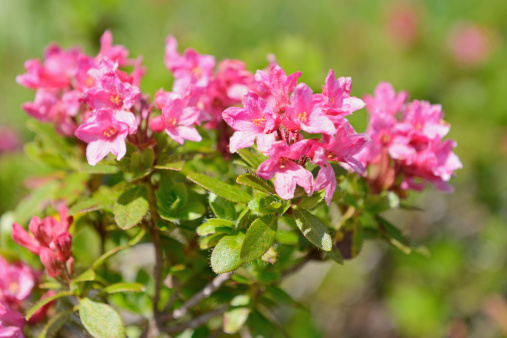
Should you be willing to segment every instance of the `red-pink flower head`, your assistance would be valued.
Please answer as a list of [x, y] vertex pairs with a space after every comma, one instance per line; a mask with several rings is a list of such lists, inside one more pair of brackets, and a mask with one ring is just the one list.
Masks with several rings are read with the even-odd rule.
[[0, 301], [0, 337], [5, 338], [24, 338], [23, 329], [26, 323], [24, 316], [20, 313], [11, 309], [7, 303]]
[[85, 92], [83, 96], [92, 109], [109, 108], [119, 110], [128, 110], [133, 106], [140, 94], [140, 89], [131, 84], [132, 78], [122, 72], [117, 70], [118, 64], [103, 58], [100, 62], [98, 69], [90, 69], [89, 74], [97, 80], [97, 85]]
[[106, 156], [110, 152], [117, 157], [117, 160], [121, 160], [126, 154], [126, 145], [125, 140], [128, 135], [136, 133], [137, 129], [136, 119], [133, 113], [127, 111], [121, 110], [116, 111], [109, 108], [103, 108], [95, 111], [89, 119], [76, 130], [75, 135], [80, 139], [88, 144], [86, 151], [86, 155], [88, 163], [94, 166]]
[[166, 40], [165, 59], [165, 66], [173, 73], [175, 80], [173, 87], [173, 91], [180, 93], [186, 91], [187, 87], [192, 83], [201, 88], [204, 88], [208, 86], [209, 81], [213, 74], [213, 70], [215, 66], [215, 58], [210, 55], [203, 55], [190, 48], [186, 49], [183, 55], [180, 55], [177, 51], [177, 40], [172, 36], [168, 36]]
[[356, 97], [352, 97], [350, 96], [352, 81], [350, 77], [340, 77], [335, 80], [335, 73], [331, 68], [326, 78], [326, 84], [324, 85], [322, 94], [318, 94], [314, 95], [314, 99], [319, 107], [320, 106], [326, 114], [344, 116], [351, 114], [355, 111], [362, 109], [365, 105], [364, 101]]
[[47, 88], [58, 89], [63, 89], [67, 87], [71, 84], [71, 79], [76, 75], [78, 58], [81, 53], [79, 49], [75, 47], [63, 52], [57, 45], [51, 43], [47, 48], [44, 54], [44, 62], [41, 64], [40, 60], [34, 59], [26, 61], [25, 66], [27, 73], [17, 76], [16, 79], [17, 83], [31, 89]]
[[193, 125], [197, 123], [201, 112], [195, 107], [188, 107], [188, 100], [180, 97], [167, 98], [166, 104], [162, 110], [162, 115], [151, 119], [149, 124], [151, 129], [156, 132], [165, 131], [172, 139], [181, 144], [183, 144], [185, 139], [191, 141], [200, 142], [202, 138], [195, 127]]
[[289, 104], [289, 97], [296, 87], [298, 79], [301, 75], [300, 71], [287, 76], [285, 72], [279, 65], [274, 65], [271, 69], [269, 73], [259, 70], [255, 73], [255, 80], [261, 85], [261, 89], [270, 93], [275, 98], [275, 107], [272, 107], [276, 113], [281, 113], [285, 112], [286, 108]]
[[114, 62], [118, 62], [120, 67], [131, 64], [127, 59], [129, 52], [124, 46], [120, 45], [112, 45], [113, 39], [112, 33], [109, 31], [111, 30], [106, 30], [100, 39], [100, 47], [99, 56], [105, 57]]
[[432, 105], [428, 102], [415, 100], [404, 109], [402, 116], [402, 123], [408, 124], [413, 128], [411, 129], [413, 142], [418, 142], [416, 141], [425, 142], [437, 138], [443, 138], [450, 131], [450, 125], [443, 120], [443, 114], [441, 105]]
[[253, 92], [250, 92], [243, 97], [243, 107], [231, 107], [222, 112], [222, 116], [225, 121], [235, 132], [231, 138], [229, 147], [231, 154], [240, 149], [252, 146], [256, 140], [259, 151], [267, 151], [271, 146], [275, 140], [275, 135], [274, 131], [278, 128], [279, 122], [277, 122], [278, 116], [271, 109], [263, 99]]
[[286, 200], [292, 199], [297, 185], [302, 186], [309, 196], [313, 194], [313, 178], [312, 174], [294, 161], [299, 159], [308, 152], [311, 147], [310, 139], [296, 143], [289, 147], [285, 142], [281, 141], [275, 142], [269, 150], [269, 158], [260, 164], [257, 170], [257, 174], [260, 178], [269, 179], [276, 175], [274, 183], [276, 193], [282, 198]]
[[29, 296], [35, 284], [35, 274], [31, 268], [26, 264], [22, 262], [12, 263], [8, 263], [4, 258], [0, 256], [0, 301], [4, 301], [13, 306], [19, 306], [21, 302]]
[[321, 107], [314, 106], [313, 91], [305, 83], [300, 83], [295, 89], [291, 97], [291, 104], [287, 108], [287, 114], [284, 115], [283, 124], [289, 131], [297, 131], [302, 130], [307, 132], [316, 134], [321, 133], [330, 134], [334, 134], [336, 131], [334, 124], [325, 114]]
[[371, 115], [384, 114], [390, 115], [392, 116], [400, 112], [408, 97], [408, 92], [402, 91], [397, 94], [391, 84], [387, 82], [381, 82], [376, 88], [374, 93], [374, 97], [367, 95], [364, 97], [364, 101], [368, 110]]

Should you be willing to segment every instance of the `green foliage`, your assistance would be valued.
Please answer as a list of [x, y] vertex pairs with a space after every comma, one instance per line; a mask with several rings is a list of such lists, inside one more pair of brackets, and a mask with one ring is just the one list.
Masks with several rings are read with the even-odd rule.
[[240, 258], [244, 262], [249, 262], [260, 258], [273, 245], [277, 231], [277, 225], [278, 221], [277, 217], [271, 215], [267, 215], [253, 221], [248, 230], [242, 245]]
[[125, 337], [125, 329], [121, 318], [116, 311], [106, 304], [96, 302], [86, 298], [80, 299], [79, 314], [82, 322], [89, 334], [95, 338], [102, 338], [111, 337], [118, 338]]
[[149, 205], [147, 199], [147, 192], [145, 186], [137, 186], [127, 190], [122, 194], [120, 196], [116, 202], [113, 209], [115, 217], [115, 220], [119, 227], [125, 230], [129, 229], [139, 224], [144, 217], [148, 213]]
[[28, 310], [26, 314], [25, 319], [28, 320], [40, 309], [44, 306], [51, 302], [55, 300], [64, 297], [71, 296], [74, 294], [70, 291], [61, 291], [51, 296], [41, 299], [37, 302]]
[[245, 237], [244, 233], [240, 231], [236, 231], [221, 238], [218, 243], [215, 247], [211, 256], [211, 266], [214, 272], [218, 274], [232, 271], [236, 269], [243, 264], [243, 262], [240, 257], [243, 241]]
[[293, 207], [292, 210], [293, 210], [294, 218], [298, 227], [304, 236], [313, 244], [319, 248], [325, 251], [331, 251], [332, 247], [332, 240], [329, 231], [323, 222], [304, 209], [297, 207]]
[[186, 177], [195, 183], [212, 192], [218, 196], [235, 203], [247, 203], [251, 200], [251, 196], [247, 193], [241, 190], [237, 187], [227, 184], [221, 181], [202, 174], [196, 173], [192, 173]]

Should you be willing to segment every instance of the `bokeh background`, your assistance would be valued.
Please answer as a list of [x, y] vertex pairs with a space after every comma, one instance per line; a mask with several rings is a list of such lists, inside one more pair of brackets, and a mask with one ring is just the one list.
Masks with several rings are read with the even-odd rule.
[[[170, 33], [178, 39], [181, 50], [190, 46], [202, 53], [215, 55], [217, 59], [236, 58], [245, 61], [251, 71], [265, 67], [267, 54], [274, 53], [280, 65], [289, 73], [300, 70], [303, 74], [300, 80], [319, 90], [329, 69], [333, 68], [338, 76], [352, 76], [354, 97], [370, 93], [381, 80], [389, 81], [398, 89], [409, 90], [411, 97], [441, 104], [452, 127], [449, 135], [459, 143], [456, 151], [465, 166], [452, 181], [456, 193], [447, 196], [430, 189], [423, 194], [411, 195], [411, 202], [424, 210], [393, 213], [387, 216], [416, 243], [427, 247], [428, 255], [414, 254], [407, 256], [381, 242], [367, 242], [358, 258], [339, 266], [331, 264], [312, 264], [284, 282], [284, 287], [309, 310], [279, 309], [278, 318], [290, 337], [507, 337], [507, 159], [507, 1], [503, 0], [413, 0], [354, 0], [293, 1], [254, 0], [173, 1], [155, 0], [134, 1], [106, 0], [0, 0], [0, 214], [13, 209], [18, 201], [29, 192], [29, 177], [43, 175], [49, 171], [23, 154], [22, 144], [33, 137], [25, 127], [26, 115], [20, 108], [20, 103], [33, 100], [33, 92], [15, 84], [15, 76], [24, 72], [23, 64], [26, 59], [40, 57], [47, 43], [56, 42], [66, 48], [78, 44], [90, 55], [98, 51], [100, 37], [106, 28], [112, 30], [115, 41], [129, 48], [132, 56], [143, 55], [148, 72], [141, 85], [143, 91], [153, 93], [161, 87], [170, 88], [172, 78], [163, 65], [164, 39]], [[350, 118], [358, 131], [365, 129], [367, 113], [362, 109]]]

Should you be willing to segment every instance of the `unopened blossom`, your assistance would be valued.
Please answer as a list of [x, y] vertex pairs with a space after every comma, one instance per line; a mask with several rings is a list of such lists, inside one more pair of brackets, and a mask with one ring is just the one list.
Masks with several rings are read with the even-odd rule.
[[113, 63], [106, 59], [102, 59], [99, 68], [90, 70], [89, 74], [97, 80], [96, 85], [85, 92], [83, 96], [92, 109], [109, 108], [117, 110], [129, 110], [134, 104], [140, 93], [140, 89], [131, 84], [132, 78], [126, 74], [118, 70], [118, 63]]
[[73, 263], [72, 253], [71, 248], [72, 238], [68, 232], [68, 230], [72, 222], [72, 216], [68, 216], [68, 210], [63, 204], [59, 209], [59, 221], [52, 217], [47, 217], [42, 220], [36, 216], [32, 218], [29, 224], [29, 233], [22, 227], [18, 223], [14, 223], [12, 229], [12, 238], [18, 244], [24, 247], [33, 253], [39, 255], [41, 262], [44, 266], [51, 277], [56, 277], [62, 274], [66, 270], [68, 271]]
[[253, 145], [256, 139], [259, 151], [267, 151], [275, 140], [275, 135], [274, 130], [278, 128], [277, 115], [271, 109], [263, 99], [253, 92], [249, 92], [243, 99], [243, 108], [232, 107], [225, 110], [222, 114], [223, 118], [228, 125], [232, 127], [235, 131], [230, 140], [229, 148], [231, 153], [235, 152], [239, 149], [245, 148]]
[[186, 91], [190, 83], [194, 83], [197, 87], [206, 88], [213, 74], [213, 70], [215, 66], [215, 58], [210, 55], [203, 55], [190, 48], [186, 49], [182, 55], [179, 54], [177, 50], [177, 40], [172, 36], [168, 36], [166, 40], [165, 57], [165, 66], [173, 73], [175, 80], [173, 87], [173, 91], [180, 93]]
[[185, 140], [200, 142], [202, 138], [194, 126], [199, 118], [200, 112], [196, 107], [188, 107], [188, 101], [180, 97], [174, 97], [167, 100], [165, 106], [162, 110], [162, 115], [154, 118], [150, 120], [150, 127], [153, 131], [158, 132], [165, 131], [172, 139], [181, 144], [183, 144]]
[[88, 144], [86, 151], [87, 162], [91, 165], [95, 165], [105, 157], [109, 152], [117, 157], [117, 160], [121, 160], [126, 154], [126, 139], [128, 135], [136, 133], [137, 129], [136, 120], [134, 114], [128, 111], [120, 110], [116, 111], [109, 108], [103, 108], [95, 111], [89, 119], [76, 130], [75, 135], [80, 139]]
[[350, 77], [340, 77], [335, 80], [335, 74], [333, 70], [330, 70], [326, 78], [323, 88], [322, 94], [315, 94], [314, 99], [319, 107], [320, 106], [326, 114], [343, 116], [351, 114], [355, 111], [362, 109], [365, 105], [364, 101], [356, 97], [352, 97], [350, 96], [352, 81]]
[[381, 82], [376, 88], [374, 92], [374, 96], [365, 95], [364, 100], [367, 108], [371, 115], [385, 114], [390, 115], [394, 115], [400, 112], [401, 109], [405, 103], [408, 98], [408, 92], [403, 91], [396, 93], [393, 87], [390, 83], [385, 82]]
[[283, 120], [283, 124], [289, 131], [297, 131], [302, 130], [311, 133], [318, 134], [316, 133], [333, 134], [336, 132], [334, 125], [321, 108], [314, 105], [313, 92], [305, 83], [300, 83], [295, 89], [291, 97], [291, 101], [290, 106], [287, 107], [287, 112]]
[[268, 73], [260, 70], [258, 70], [255, 75], [255, 80], [261, 85], [261, 89], [268, 92], [274, 97], [275, 103], [273, 109], [277, 113], [285, 112], [286, 108], [289, 104], [289, 97], [296, 87], [298, 79], [301, 75], [300, 71], [287, 76], [284, 70], [278, 65], [274, 65]]
[[25, 64], [26, 73], [16, 77], [16, 80], [19, 84], [32, 89], [46, 88], [47, 89], [62, 89], [70, 85], [71, 78], [76, 75], [78, 58], [81, 53], [79, 49], [74, 47], [66, 51], [61, 50], [57, 45], [53, 44], [48, 46], [44, 54], [44, 59], [43, 63], [37, 59], [28, 60]]
[[5, 338], [24, 338], [23, 329], [26, 324], [26, 322], [23, 315], [20, 313], [11, 309], [8, 304], [0, 300], [0, 337]]
[[22, 262], [10, 263], [0, 256], [0, 300], [12, 305], [18, 305], [29, 296], [35, 284], [35, 275], [33, 270], [29, 266]]
[[313, 194], [313, 177], [310, 172], [294, 161], [300, 159], [308, 150], [311, 145], [305, 141], [298, 142], [289, 147], [284, 141], [278, 141], [273, 144], [269, 150], [269, 158], [260, 164], [257, 170], [257, 174], [260, 178], [269, 179], [276, 175], [274, 183], [276, 193], [282, 198], [286, 200], [292, 199], [297, 185], [301, 186], [309, 196]]

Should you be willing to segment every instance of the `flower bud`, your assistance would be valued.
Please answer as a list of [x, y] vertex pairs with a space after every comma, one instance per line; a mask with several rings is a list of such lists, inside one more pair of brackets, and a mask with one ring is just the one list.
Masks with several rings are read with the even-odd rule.
[[72, 239], [71, 235], [67, 232], [65, 232], [57, 237], [54, 242], [55, 247], [56, 251], [56, 256], [59, 261], [63, 263], [65, 262], [71, 257], [72, 253]]
[[13, 223], [12, 230], [11, 234], [14, 241], [18, 244], [24, 247], [30, 251], [35, 254], [39, 254], [40, 246], [37, 240], [26, 232], [26, 230], [17, 223]]
[[75, 271], [74, 259], [75, 258], [71, 257], [67, 260], [66, 264], [67, 270], [70, 276], [73, 276]]
[[40, 259], [42, 264], [43, 264], [47, 271], [49, 276], [52, 277], [56, 277], [60, 275], [61, 273], [61, 269], [56, 258], [56, 257], [51, 250], [45, 247], [42, 247], [40, 251]]

